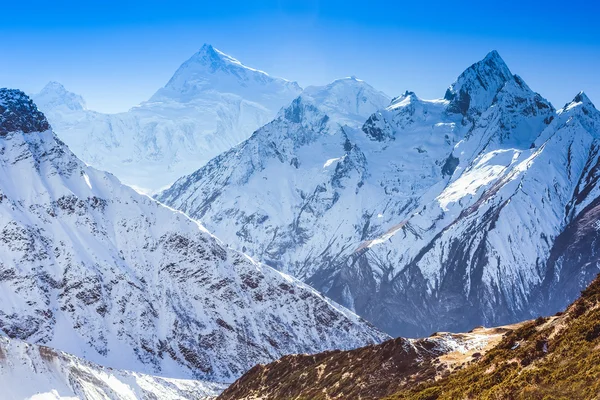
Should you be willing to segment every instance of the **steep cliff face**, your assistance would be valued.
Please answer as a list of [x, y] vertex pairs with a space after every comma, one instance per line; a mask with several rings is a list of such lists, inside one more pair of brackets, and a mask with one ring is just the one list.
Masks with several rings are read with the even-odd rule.
[[272, 120], [281, 107], [285, 106], [302, 91], [295, 82], [270, 76], [266, 73], [246, 66], [210, 45], [204, 45], [198, 52], [180, 66], [168, 83], [148, 100], [124, 113], [106, 114], [88, 110], [81, 96], [68, 92], [61, 84], [50, 82], [34, 99], [51, 123], [55, 132], [80, 159], [95, 167], [115, 174], [121, 181], [146, 193], [153, 193], [168, 186], [181, 176], [192, 172], [220, 153], [229, 149], [249, 137], [256, 129]]
[[[565, 208], [565, 216], [566, 226], [554, 242], [546, 263], [547, 268], [543, 283], [532, 296], [535, 302], [534, 309], [538, 313], [549, 306], [558, 310], [567, 303], [574, 301], [578, 295], [597, 274], [600, 269], [597, 247], [600, 225], [600, 189], [598, 185], [600, 174], [599, 142], [600, 128], [600, 114], [584, 93], [579, 93], [571, 103], [565, 105], [564, 112], [568, 117], [562, 128], [566, 137], [576, 136], [578, 132], [584, 130], [588, 132], [590, 145], [584, 148], [585, 162], [572, 195]], [[570, 145], [567, 156], [567, 164], [572, 163], [576, 157], [574, 148]]]
[[23, 93], [0, 88], [0, 103], [5, 109], [2, 115], [18, 115], [8, 124], [0, 123], [6, 134], [0, 138], [0, 166], [3, 176], [0, 186], [0, 330], [10, 337], [47, 345], [107, 366], [177, 378], [190, 377], [219, 381], [231, 381], [258, 362], [270, 361], [288, 353], [314, 352], [334, 348], [350, 348], [383, 340], [386, 336], [348, 310], [328, 300], [306, 285], [226, 247], [196, 222], [123, 185], [113, 176], [86, 166], [50, 130], [23, 132], [34, 125], [47, 128], [47, 123]]
[[[550, 313], [566, 305], [564, 298], [553, 303], [539, 301], [541, 287], [559, 279], [549, 278], [549, 257], [556, 239], [594, 197], [597, 140], [600, 136], [598, 112], [583, 92], [559, 111], [512, 73], [495, 51], [463, 72], [440, 100], [423, 100], [410, 91], [392, 101], [390, 105], [366, 117], [363, 125], [350, 118], [341, 119], [333, 104], [344, 104], [345, 93], [338, 102], [330, 101], [338, 92], [319, 97], [301, 96], [274, 121], [257, 131], [251, 138], [175, 184], [157, 198], [199, 220], [220, 237], [270, 265], [294, 275], [394, 335], [419, 336], [435, 330], [462, 331], [476, 325], [500, 325], [539, 313]], [[594, 263], [579, 284], [587, 283], [596, 267]], [[578, 292], [572, 285], [568, 296], [572, 299]]]

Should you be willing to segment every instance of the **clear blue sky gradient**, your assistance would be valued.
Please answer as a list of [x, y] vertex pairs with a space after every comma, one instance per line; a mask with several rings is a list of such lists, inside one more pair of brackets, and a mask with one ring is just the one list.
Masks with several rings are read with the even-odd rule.
[[33, 1], [26, 2], [12, 1], [3, 3], [0, 27], [0, 86], [17, 87], [29, 93], [37, 92], [50, 80], [60, 81], [70, 90], [83, 95], [91, 109], [107, 112], [124, 111], [146, 99], [167, 82], [179, 65], [207, 42], [248, 65], [298, 82], [303, 86], [327, 83], [337, 78], [354, 75], [393, 96], [410, 89], [425, 99], [442, 97], [446, 87], [467, 67], [493, 49], [498, 50], [513, 72], [521, 75], [530, 86], [560, 107], [582, 89], [600, 106], [600, 5], [595, 1], [451, 1], [340, 1], [336, 0], [274, 1], [170, 1], [118, 2], [110, 0], [101, 2]]

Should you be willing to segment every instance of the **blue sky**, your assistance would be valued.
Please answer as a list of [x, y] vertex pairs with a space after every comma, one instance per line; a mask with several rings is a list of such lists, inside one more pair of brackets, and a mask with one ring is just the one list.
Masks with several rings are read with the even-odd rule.
[[593, 1], [461, 1], [326, 1], [185, 1], [103, 2], [33, 1], [27, 3], [14, 1], [4, 4], [0, 26], [0, 86], [17, 87], [30, 93], [38, 91], [50, 80], [58, 80], [70, 90], [83, 95], [91, 109], [108, 112], [124, 111], [149, 97], [168, 80], [179, 65], [207, 42], [249, 65], [298, 82], [303, 86], [327, 83], [339, 77], [355, 75], [394, 97], [408, 88], [424, 98], [440, 98], [449, 84], [467, 67], [493, 49], [498, 50], [513, 72], [521, 75], [530, 86], [559, 107], [583, 90], [600, 105], [600, 6]]

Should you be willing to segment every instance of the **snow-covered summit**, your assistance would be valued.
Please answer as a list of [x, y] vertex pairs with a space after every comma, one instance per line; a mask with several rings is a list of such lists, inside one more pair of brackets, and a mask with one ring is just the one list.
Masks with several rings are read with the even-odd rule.
[[450, 100], [449, 111], [462, 114], [466, 116], [473, 114], [479, 114], [486, 110], [492, 102], [495, 96], [508, 80], [513, 78], [512, 74], [508, 67], [497, 51], [494, 50], [487, 54], [484, 59], [472, 65], [460, 75], [457, 79], [447, 90], [443, 99]]
[[563, 108], [558, 111], [559, 118], [565, 123], [572, 123], [576, 121], [588, 132], [595, 137], [600, 138], [600, 112], [585, 93], [582, 91], [576, 95], [572, 101], [566, 104]]
[[72, 111], [79, 111], [87, 109], [85, 101], [82, 96], [69, 91], [60, 83], [55, 81], [51, 81], [35, 96], [36, 100], [36, 103], [42, 104], [46, 107], [51, 108], [65, 108]]
[[249, 67], [209, 45], [205, 45], [178, 69], [168, 83], [149, 100], [126, 112], [117, 114], [104, 114], [85, 109], [85, 104], [79, 96], [71, 94], [59, 84], [50, 84], [33, 98], [48, 118], [58, 136], [86, 163], [115, 174], [125, 183], [147, 193], [153, 193], [169, 185], [182, 176], [192, 172], [217, 155], [248, 138], [255, 130], [272, 120], [280, 109], [288, 104], [301, 93], [301, 88], [294, 82], [269, 76], [264, 72]]
[[213, 72], [219, 69], [229, 72], [234, 73], [240, 69], [245, 69], [253, 72], [257, 72], [263, 75], [268, 76], [266, 72], [246, 66], [238, 60], [231, 56], [215, 48], [209, 44], [204, 44], [199, 51], [190, 58], [184, 65], [197, 63], [209, 67]]
[[[149, 101], [156, 102], [172, 99], [182, 102], [194, 101], [197, 96], [208, 91], [217, 91], [221, 93], [231, 93], [244, 96], [244, 98], [254, 101], [265, 101], [276, 93], [280, 95], [288, 94], [292, 96], [300, 92], [302, 88], [295, 82], [291, 82], [285, 79], [273, 77], [263, 71], [246, 66], [236, 59], [230, 56], [208, 44], [204, 44], [200, 50], [180, 66], [168, 83], [154, 95]], [[265, 88], [269, 90], [268, 97], [264, 92]]]
[[581, 91], [574, 97], [572, 101], [566, 104], [560, 111], [563, 112], [579, 107], [585, 115], [593, 115], [599, 112], [589, 98], [585, 93], [586, 92]]

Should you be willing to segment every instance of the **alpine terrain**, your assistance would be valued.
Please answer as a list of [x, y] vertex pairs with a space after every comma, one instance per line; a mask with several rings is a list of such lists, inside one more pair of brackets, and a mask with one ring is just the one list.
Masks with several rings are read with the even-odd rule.
[[[388, 337], [348, 310], [325, 298], [308, 286], [225, 246], [200, 225], [183, 214], [172, 210], [122, 184], [112, 175], [86, 166], [54, 134], [46, 118], [26, 95], [18, 90], [0, 89], [0, 215], [0, 331], [8, 337], [50, 347], [103, 366], [172, 378], [191, 378], [222, 382], [232, 381], [258, 362], [268, 362], [290, 353], [312, 353], [329, 349], [347, 349], [382, 341]], [[6, 352], [32, 358], [37, 348], [5, 341], [1, 343], [0, 362]], [[66, 363], [81, 363], [60, 353], [53, 368], [60, 368], [58, 379], [63, 379]]]
[[149, 194], [166, 187], [185, 174], [191, 173], [213, 157], [246, 139], [258, 128], [273, 119], [281, 107], [287, 104], [300, 93], [301, 89], [296, 83], [270, 76], [264, 72], [248, 67], [206, 43], [196, 54], [180, 66], [168, 83], [145, 102], [127, 112], [115, 114], [105, 114], [88, 110], [83, 99], [79, 96], [69, 92], [59, 83], [51, 82], [39, 93], [33, 96], [36, 103], [49, 120], [58, 136], [85, 162], [97, 168], [111, 172], [125, 183]]
[[286, 356], [272, 364], [255, 366], [221, 394], [218, 399], [344, 399], [348, 398], [400, 400], [507, 399], [587, 400], [600, 398], [600, 275], [566, 311], [551, 317], [542, 317], [510, 326], [495, 328], [477, 328], [467, 333], [459, 334], [437, 333], [425, 339], [395, 339], [379, 344], [349, 351], [337, 351], [311, 355]]
[[299, 278], [394, 336], [421, 336], [436, 331], [465, 331], [477, 325], [496, 326], [555, 312], [574, 300], [600, 268], [594, 251], [583, 261], [568, 243], [585, 246], [596, 243], [596, 220], [584, 216], [597, 214], [600, 165], [600, 113], [582, 91], [559, 111], [510, 70], [495, 50], [465, 70], [438, 100], [425, 100], [408, 91], [383, 108], [384, 99], [364, 83], [349, 78], [325, 87], [305, 91], [272, 121], [257, 131], [246, 141], [222, 154], [156, 197], [161, 201], [192, 216], [225, 241], [272, 266]]

